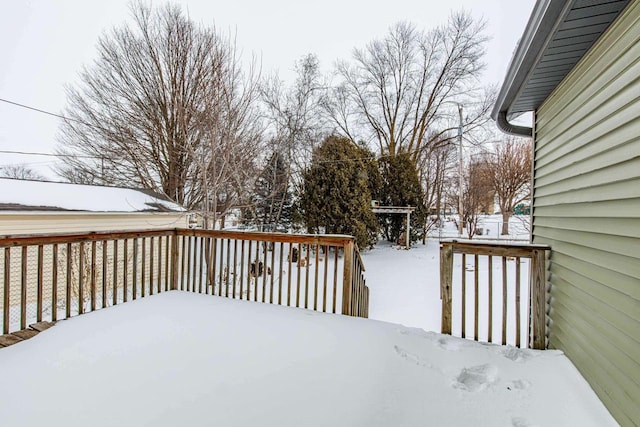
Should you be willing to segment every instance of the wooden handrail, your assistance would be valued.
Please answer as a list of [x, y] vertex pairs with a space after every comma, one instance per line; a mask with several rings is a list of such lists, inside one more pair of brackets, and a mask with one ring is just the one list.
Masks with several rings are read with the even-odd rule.
[[82, 241], [94, 241], [174, 235], [185, 236], [199, 236], [258, 241], [313, 244], [326, 245], [343, 245], [350, 241], [354, 241], [353, 236], [342, 235], [291, 234], [285, 233], [254, 232], [215, 230], [193, 229], [161, 229], [126, 231], [93, 232], [87, 233], [68, 233], [32, 234], [0, 236], [0, 247], [21, 246], [27, 245], [65, 243], [74, 243]]
[[156, 230], [115, 231], [103, 232], [77, 233], [30, 234], [24, 235], [18, 235], [0, 236], [0, 248], [5, 247], [43, 245], [86, 242], [108, 240], [115, 240], [148, 237], [167, 236], [176, 234], [177, 229], [160, 229]]
[[2, 333], [15, 331], [17, 318], [22, 329], [29, 322], [47, 317], [53, 321], [169, 290], [180, 290], [299, 307], [363, 317], [368, 316], [368, 290], [364, 281], [364, 266], [353, 237], [345, 235], [316, 235], [172, 228], [166, 229], [0, 236], [0, 253], [4, 252], [4, 259], [0, 259], [0, 301]]
[[516, 256], [528, 257], [533, 250], [551, 250], [550, 246], [546, 245], [534, 244], [515, 242], [504, 242], [496, 243], [489, 241], [473, 240], [442, 239], [439, 244], [443, 245], [452, 244], [454, 253], [460, 253], [484, 255], [501, 256], [518, 257]]
[[214, 230], [195, 229], [176, 229], [177, 235], [182, 236], [211, 237], [229, 239], [247, 240], [256, 241], [277, 243], [281, 242], [288, 243], [297, 243], [317, 245], [337, 245], [342, 246], [349, 242], [354, 242], [354, 237], [346, 235], [336, 235], [298, 234], [279, 233], [261, 232], [237, 231]]
[[[467, 264], [465, 260], [466, 255], [473, 255], [474, 339], [478, 340], [480, 282], [479, 277], [479, 256], [486, 256], [488, 261], [487, 296], [488, 330], [488, 341], [492, 342], [493, 314], [493, 293], [494, 289], [493, 276], [493, 257], [500, 257], [502, 269], [502, 302], [501, 343], [506, 345], [508, 293], [507, 260], [514, 259], [516, 275], [514, 293], [514, 300], [511, 304], [515, 319], [515, 345], [520, 346], [521, 319], [530, 320], [527, 345], [536, 349], [544, 349], [546, 345], [546, 252], [551, 248], [546, 245], [459, 240], [442, 240], [440, 248], [440, 277], [442, 310], [441, 325], [441, 333], [452, 334], [453, 311], [453, 296], [454, 254], [462, 254], [461, 286], [459, 294], [461, 299], [461, 337], [466, 337], [467, 294], [466, 289]], [[520, 279], [521, 258], [530, 259], [529, 294], [522, 295]], [[529, 301], [528, 312], [523, 315], [520, 310], [520, 300], [523, 296]]]

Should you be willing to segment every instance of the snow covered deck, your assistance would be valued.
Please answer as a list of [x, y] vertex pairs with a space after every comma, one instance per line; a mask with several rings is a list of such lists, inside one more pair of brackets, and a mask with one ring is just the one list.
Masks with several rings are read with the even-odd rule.
[[0, 424], [4, 426], [137, 426], [214, 425], [237, 426], [472, 426], [614, 426], [615, 422], [567, 358], [557, 351], [537, 351], [477, 343], [395, 324], [279, 306], [176, 291], [171, 291], [64, 320], [34, 338], [0, 350]]

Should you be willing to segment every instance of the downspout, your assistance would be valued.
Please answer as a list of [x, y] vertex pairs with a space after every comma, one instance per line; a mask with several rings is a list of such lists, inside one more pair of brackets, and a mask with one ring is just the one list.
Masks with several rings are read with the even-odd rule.
[[[532, 138], [531, 151], [531, 159], [530, 192], [530, 203], [529, 214], [530, 218], [529, 243], [533, 244], [534, 234], [534, 194], [535, 190], [534, 186], [535, 178], [535, 165], [536, 143], [535, 138]], [[532, 127], [533, 135], [535, 135], [536, 121], [537, 111], [534, 111], [534, 113], [532, 116]]]

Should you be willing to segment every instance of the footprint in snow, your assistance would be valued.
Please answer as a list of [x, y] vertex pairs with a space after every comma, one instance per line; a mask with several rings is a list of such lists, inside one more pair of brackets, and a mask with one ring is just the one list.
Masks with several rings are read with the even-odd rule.
[[532, 354], [530, 350], [525, 349], [521, 349], [517, 347], [508, 346], [502, 350], [502, 355], [506, 358], [511, 360], [515, 362], [523, 362], [531, 358]]
[[523, 379], [519, 379], [511, 382], [507, 385], [508, 388], [512, 390], [525, 390], [531, 387], [531, 382], [528, 381]]
[[460, 351], [465, 343], [463, 340], [449, 337], [443, 336], [438, 339], [438, 344], [443, 350], [450, 351]]
[[425, 330], [419, 328], [415, 328], [403, 327], [402, 329], [398, 329], [396, 330], [399, 334], [408, 336], [412, 336], [429, 339], [430, 338], [434, 335], [434, 333], [425, 331]]
[[459, 375], [456, 378], [453, 384], [453, 387], [472, 392], [484, 390], [485, 388], [494, 383], [497, 379], [498, 370], [496, 366], [489, 364], [485, 364], [467, 368], [463, 368]]
[[430, 368], [434, 366], [428, 362], [424, 361], [421, 357], [395, 345], [394, 348], [397, 354], [402, 358], [410, 362], [419, 366], [422, 366]]
[[515, 427], [536, 427], [533, 423], [526, 419], [521, 417], [516, 417], [512, 418], [512, 426]]

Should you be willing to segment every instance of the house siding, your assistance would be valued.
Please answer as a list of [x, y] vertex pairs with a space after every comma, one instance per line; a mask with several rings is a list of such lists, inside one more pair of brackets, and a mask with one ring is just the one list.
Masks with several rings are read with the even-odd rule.
[[536, 112], [535, 135], [533, 222], [533, 242], [552, 246], [550, 263], [549, 346], [563, 350], [581, 372], [620, 424], [626, 426], [640, 426], [640, 0], [632, 2], [616, 21]]
[[78, 232], [105, 231], [119, 231], [174, 228], [178, 227], [183, 228], [188, 226], [187, 213], [183, 212], [171, 213], [107, 213], [73, 212], [5, 212], [0, 214], [0, 235], [31, 234]]

